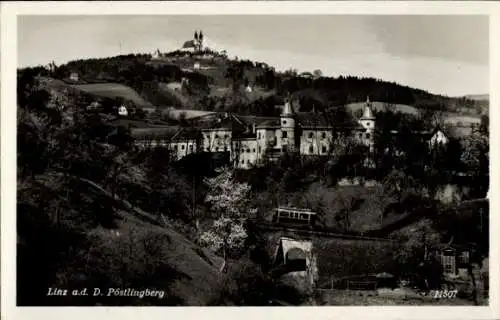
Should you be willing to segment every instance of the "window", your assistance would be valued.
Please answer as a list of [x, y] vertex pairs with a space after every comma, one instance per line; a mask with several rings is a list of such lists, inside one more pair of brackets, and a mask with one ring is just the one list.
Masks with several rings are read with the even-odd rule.
[[313, 132], [310, 132], [308, 136], [310, 137], [308, 138], [313, 138], [314, 135]]
[[311, 144], [309, 147], [309, 153], [313, 153], [313, 147]]
[[185, 144], [181, 145], [181, 149], [184, 150], [185, 149], [185, 145], [183, 145]]
[[362, 133], [360, 131], [358, 134], [359, 139], [360, 138], [362, 138]]
[[282, 134], [282, 138], [287, 138], [287, 131], [283, 131]]
[[178, 146], [176, 145], [174, 145], [174, 151], [178, 152], [176, 151], [178, 151]]
[[250, 149], [248, 147], [246, 150], [247, 153], [250, 153]]
[[286, 120], [283, 120], [283, 125], [286, 125], [287, 124]]
[[454, 272], [455, 263], [454, 259], [455, 257], [449, 253], [445, 252], [444, 251], [442, 258], [442, 263], [444, 270], [445, 273], [450, 273]]
[[253, 153], [257, 152], [256, 151], [255, 147], [254, 149], [253, 147]]
[[244, 160], [241, 160], [241, 164], [244, 164]]
[[322, 135], [322, 139], [325, 139], [326, 137], [326, 132], [323, 132]]
[[326, 153], [327, 151], [326, 146], [323, 145], [322, 148], [322, 153]]
[[370, 133], [366, 133], [365, 137], [367, 138], [365, 139], [370, 139]]
[[459, 259], [460, 264], [468, 264], [469, 262], [469, 252], [465, 251], [461, 252]]
[[219, 138], [218, 134], [215, 134], [214, 138], [215, 136], [215, 139], [219, 139]]

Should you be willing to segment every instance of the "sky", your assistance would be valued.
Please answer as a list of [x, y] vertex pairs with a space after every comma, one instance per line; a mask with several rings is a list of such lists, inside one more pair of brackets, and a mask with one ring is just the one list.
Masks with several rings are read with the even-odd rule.
[[157, 49], [165, 53], [180, 48], [184, 41], [192, 39], [195, 30], [203, 30], [206, 45], [217, 50], [226, 50], [229, 56], [268, 63], [280, 70], [294, 68], [300, 72], [320, 69], [325, 76], [348, 76], [373, 77], [406, 85], [436, 93], [452, 96], [489, 93], [489, 25], [487, 16], [430, 15], [227, 15], [115, 16], [111, 15], [67, 16], [18, 16], [18, 67], [46, 64], [53, 60], [58, 64], [77, 59], [112, 56], [131, 53], [151, 53]]

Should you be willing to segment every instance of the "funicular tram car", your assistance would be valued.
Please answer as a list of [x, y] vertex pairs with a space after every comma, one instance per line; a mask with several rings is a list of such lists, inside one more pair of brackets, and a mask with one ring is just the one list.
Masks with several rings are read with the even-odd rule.
[[275, 213], [272, 221], [276, 224], [284, 225], [297, 226], [314, 226], [316, 218], [316, 213], [309, 209], [305, 209], [289, 207], [280, 207], [275, 209]]

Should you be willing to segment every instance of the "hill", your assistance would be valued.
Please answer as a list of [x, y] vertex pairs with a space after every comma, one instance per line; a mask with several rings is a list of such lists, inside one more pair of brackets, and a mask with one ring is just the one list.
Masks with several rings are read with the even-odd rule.
[[[352, 109], [357, 109], [359, 103], [365, 101], [368, 95], [372, 100], [391, 105], [403, 112], [413, 113], [417, 110], [430, 109], [472, 116], [487, 113], [488, 103], [484, 95], [473, 95], [457, 98], [432, 94], [426, 91], [378, 79], [349, 76], [312, 78], [297, 74], [293, 71], [279, 72], [265, 63], [246, 60], [234, 60], [209, 52], [198, 55], [175, 52], [166, 54], [162, 61], [152, 60], [150, 55], [125, 55], [101, 59], [76, 60], [60, 66], [49, 75], [58, 80], [66, 79], [70, 71], [77, 71], [84, 82], [107, 82], [107, 84], [76, 85], [77, 88], [96, 94], [111, 97], [118, 96], [132, 101], [139, 106], [173, 107], [185, 109], [240, 112], [260, 116], [270, 116], [261, 105], [266, 99], [279, 100], [289, 93], [301, 100], [302, 107], [308, 110], [313, 108], [320, 110], [339, 105], [347, 105]], [[183, 90], [180, 85], [182, 79], [187, 79], [189, 83]], [[248, 86], [252, 87], [252, 92], [241, 92]]]
[[466, 99], [482, 101], [489, 101], [489, 94], [476, 94], [474, 95], [468, 95], [464, 96]]

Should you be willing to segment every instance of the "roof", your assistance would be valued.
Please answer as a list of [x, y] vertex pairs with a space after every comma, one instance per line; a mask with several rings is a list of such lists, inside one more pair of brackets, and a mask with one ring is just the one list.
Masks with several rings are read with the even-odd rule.
[[364, 127], [356, 121], [352, 121], [346, 122], [323, 113], [318, 113], [304, 112], [302, 113], [297, 113], [296, 117], [300, 126], [303, 128], [324, 128], [328, 129], [337, 128], [342, 128], [357, 129], [364, 130]]
[[175, 134], [179, 129], [175, 127], [158, 127], [156, 128], [132, 128], [131, 131], [131, 135], [135, 138], [160, 138], [167, 139], [173, 137]]
[[374, 120], [375, 118], [372, 108], [372, 104], [369, 99], [368, 97], [366, 103], [362, 117], [359, 119], [364, 120]]
[[282, 110], [282, 115], [293, 115], [294, 113], [293, 107], [290, 101], [285, 101], [285, 103]]
[[452, 250], [456, 251], [469, 250], [473, 249], [475, 246], [472, 244], [453, 244], [444, 243], [436, 245], [436, 249], [443, 250]]
[[219, 117], [214, 120], [216, 121], [210, 121], [202, 124], [202, 130], [230, 130], [234, 132], [242, 131], [246, 131], [246, 124], [240, 119], [236, 116], [230, 114], [226, 114]]
[[195, 48], [196, 46], [196, 45], [194, 41], [195, 40], [187, 40], [189, 41], [185, 41], [183, 45], [183, 48]]
[[194, 140], [198, 138], [199, 131], [191, 129], [185, 129], [183, 128], [176, 132], [171, 138], [172, 141], [179, 141]]
[[329, 128], [333, 128], [333, 124], [328, 120], [324, 114], [312, 113], [297, 113], [296, 116], [300, 126], [303, 128], [320, 127]]
[[251, 139], [256, 139], [256, 134], [251, 132], [240, 132], [242, 133], [236, 133], [233, 137], [232, 136], [233, 140]]
[[268, 119], [263, 121], [255, 127], [258, 129], [267, 128], [280, 128], [280, 120], [279, 118], [276, 118], [272, 119]]

